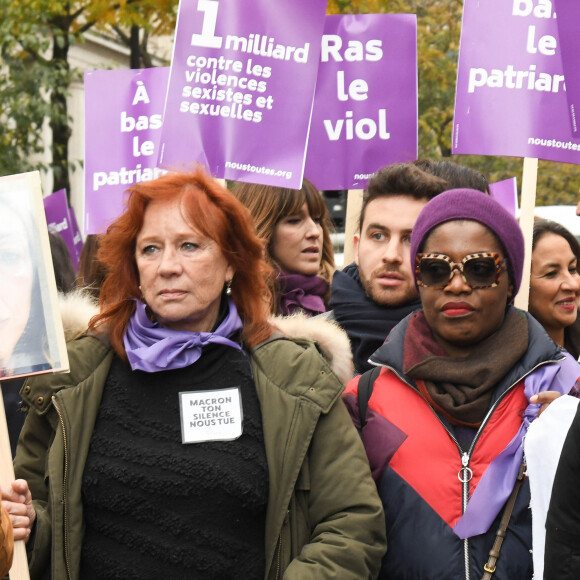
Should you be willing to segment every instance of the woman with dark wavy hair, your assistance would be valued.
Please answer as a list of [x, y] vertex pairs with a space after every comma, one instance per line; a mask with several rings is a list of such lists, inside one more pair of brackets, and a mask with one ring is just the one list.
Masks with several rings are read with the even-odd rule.
[[542, 325], [551, 338], [559, 345], [566, 348], [577, 360], [580, 355], [580, 332], [577, 325], [578, 311], [578, 303], [580, 299], [580, 275], [578, 270], [580, 257], [580, 245], [575, 236], [559, 223], [544, 219], [537, 219], [534, 223], [529, 302], [529, 311]]
[[[294, 340], [276, 331], [269, 321], [268, 265], [262, 259], [262, 247], [245, 206], [199, 169], [194, 174], [171, 174], [132, 187], [126, 212], [109, 227], [98, 256], [108, 272], [100, 297], [100, 313], [90, 323], [90, 332], [69, 344], [70, 375], [30, 380], [22, 392], [29, 410], [15, 459], [16, 483], [2, 495], [13, 517], [15, 538], [29, 540], [31, 577], [58, 580], [201, 578], [374, 579], [385, 549], [384, 518], [362, 445], [340, 400], [342, 383], [311, 340]], [[327, 348], [335, 364], [348, 359], [348, 340], [331, 329], [336, 345]], [[341, 372], [347, 378], [352, 367]]]

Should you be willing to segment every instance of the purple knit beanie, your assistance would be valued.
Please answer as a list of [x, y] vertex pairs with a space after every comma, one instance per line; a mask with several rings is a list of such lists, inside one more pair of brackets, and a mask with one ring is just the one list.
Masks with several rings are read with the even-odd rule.
[[445, 222], [464, 219], [476, 221], [482, 224], [492, 231], [499, 240], [505, 251], [510, 282], [514, 285], [513, 297], [517, 294], [521, 283], [524, 258], [524, 239], [518, 223], [513, 216], [496, 201], [480, 191], [469, 189], [454, 189], [439, 194], [427, 203], [420, 213], [412, 232], [411, 243], [411, 258], [414, 272], [415, 257], [431, 230]]

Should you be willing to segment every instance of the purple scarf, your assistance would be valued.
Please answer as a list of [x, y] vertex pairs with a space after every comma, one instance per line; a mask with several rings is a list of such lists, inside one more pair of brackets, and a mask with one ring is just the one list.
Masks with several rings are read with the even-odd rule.
[[157, 322], [151, 322], [145, 311], [146, 305], [138, 301], [136, 310], [129, 322], [124, 338], [124, 344], [129, 362], [133, 370], [139, 370], [147, 372], [155, 372], [187, 367], [199, 359], [202, 353], [202, 348], [208, 344], [215, 343], [229, 346], [239, 350], [243, 349], [240, 344], [228, 338], [241, 329], [243, 325], [234, 303], [230, 297], [229, 302], [229, 312], [218, 328], [213, 332], [194, 332], [173, 330], [161, 327]]
[[[523, 416], [522, 425], [516, 435], [506, 447], [490, 464], [483, 475], [471, 498], [463, 515], [454, 528], [455, 534], [463, 539], [487, 532], [512, 492], [523, 457], [523, 439], [531, 422], [536, 418], [540, 405], [536, 404], [528, 404]], [[528, 401], [531, 396], [545, 390], [554, 390], [566, 395], [573, 388], [579, 376], [580, 368], [578, 363], [566, 352], [566, 358], [557, 364], [544, 365], [527, 376], [524, 380], [524, 392]]]
[[308, 315], [313, 316], [325, 312], [326, 308], [324, 301], [324, 297], [328, 291], [329, 287], [328, 283], [318, 276], [308, 276], [300, 274], [289, 274], [280, 272], [277, 279], [278, 287], [278, 305], [277, 314], [288, 315], [301, 311]]

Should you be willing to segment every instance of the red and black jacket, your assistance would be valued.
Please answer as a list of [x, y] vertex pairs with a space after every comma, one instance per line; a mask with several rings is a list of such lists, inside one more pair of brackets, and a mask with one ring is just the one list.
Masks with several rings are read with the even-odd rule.
[[[497, 386], [493, 395], [488, 416], [478, 431], [469, 449], [464, 452], [454, 436], [454, 427], [424, 400], [413, 380], [402, 373], [403, 346], [409, 318], [393, 329], [384, 345], [371, 358], [371, 363], [382, 367], [369, 400], [366, 417], [367, 422], [361, 434], [386, 514], [388, 550], [384, 560], [380, 578], [391, 580], [415, 579], [452, 580], [481, 578], [501, 517], [501, 512], [486, 533], [463, 540], [454, 533], [453, 528], [464, 512], [468, 500], [490, 463], [514, 437], [521, 425], [523, 412], [528, 403], [524, 394], [524, 378], [545, 364], [556, 364], [562, 357], [561, 349], [554, 344], [535, 320], [529, 316], [529, 349]], [[532, 579], [532, 539], [529, 485], [525, 481], [517, 499], [494, 576], [495, 580]], [[358, 402], [358, 376], [348, 384], [344, 398], [356, 426], [360, 429]]]

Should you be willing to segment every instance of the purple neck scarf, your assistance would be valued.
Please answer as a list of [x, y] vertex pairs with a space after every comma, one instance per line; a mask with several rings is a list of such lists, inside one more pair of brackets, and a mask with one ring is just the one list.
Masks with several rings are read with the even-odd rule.
[[279, 288], [278, 293], [278, 309], [277, 313], [283, 315], [288, 315], [298, 311], [302, 311], [311, 316], [326, 312], [324, 297], [329, 288], [328, 283], [318, 276], [308, 276], [300, 274], [289, 274], [280, 272], [277, 279]]
[[241, 329], [243, 325], [233, 301], [229, 298], [229, 312], [218, 328], [213, 332], [194, 332], [173, 330], [161, 327], [157, 322], [151, 322], [145, 311], [146, 305], [138, 301], [136, 311], [130, 320], [124, 338], [124, 344], [129, 362], [133, 370], [139, 370], [147, 372], [155, 372], [183, 368], [192, 364], [199, 359], [202, 353], [202, 348], [208, 344], [215, 343], [232, 347], [238, 350], [242, 349], [240, 344], [228, 338]]
[[[523, 457], [523, 440], [531, 422], [536, 418], [540, 405], [536, 404], [528, 404], [523, 417], [522, 425], [516, 435], [503, 451], [492, 461], [483, 475], [471, 498], [463, 515], [453, 529], [458, 538], [464, 539], [487, 532], [512, 492]], [[547, 390], [554, 390], [566, 395], [573, 388], [580, 375], [579, 364], [566, 352], [566, 357], [557, 364], [547, 364], [534, 371], [524, 379], [524, 392], [528, 401], [532, 395]]]

